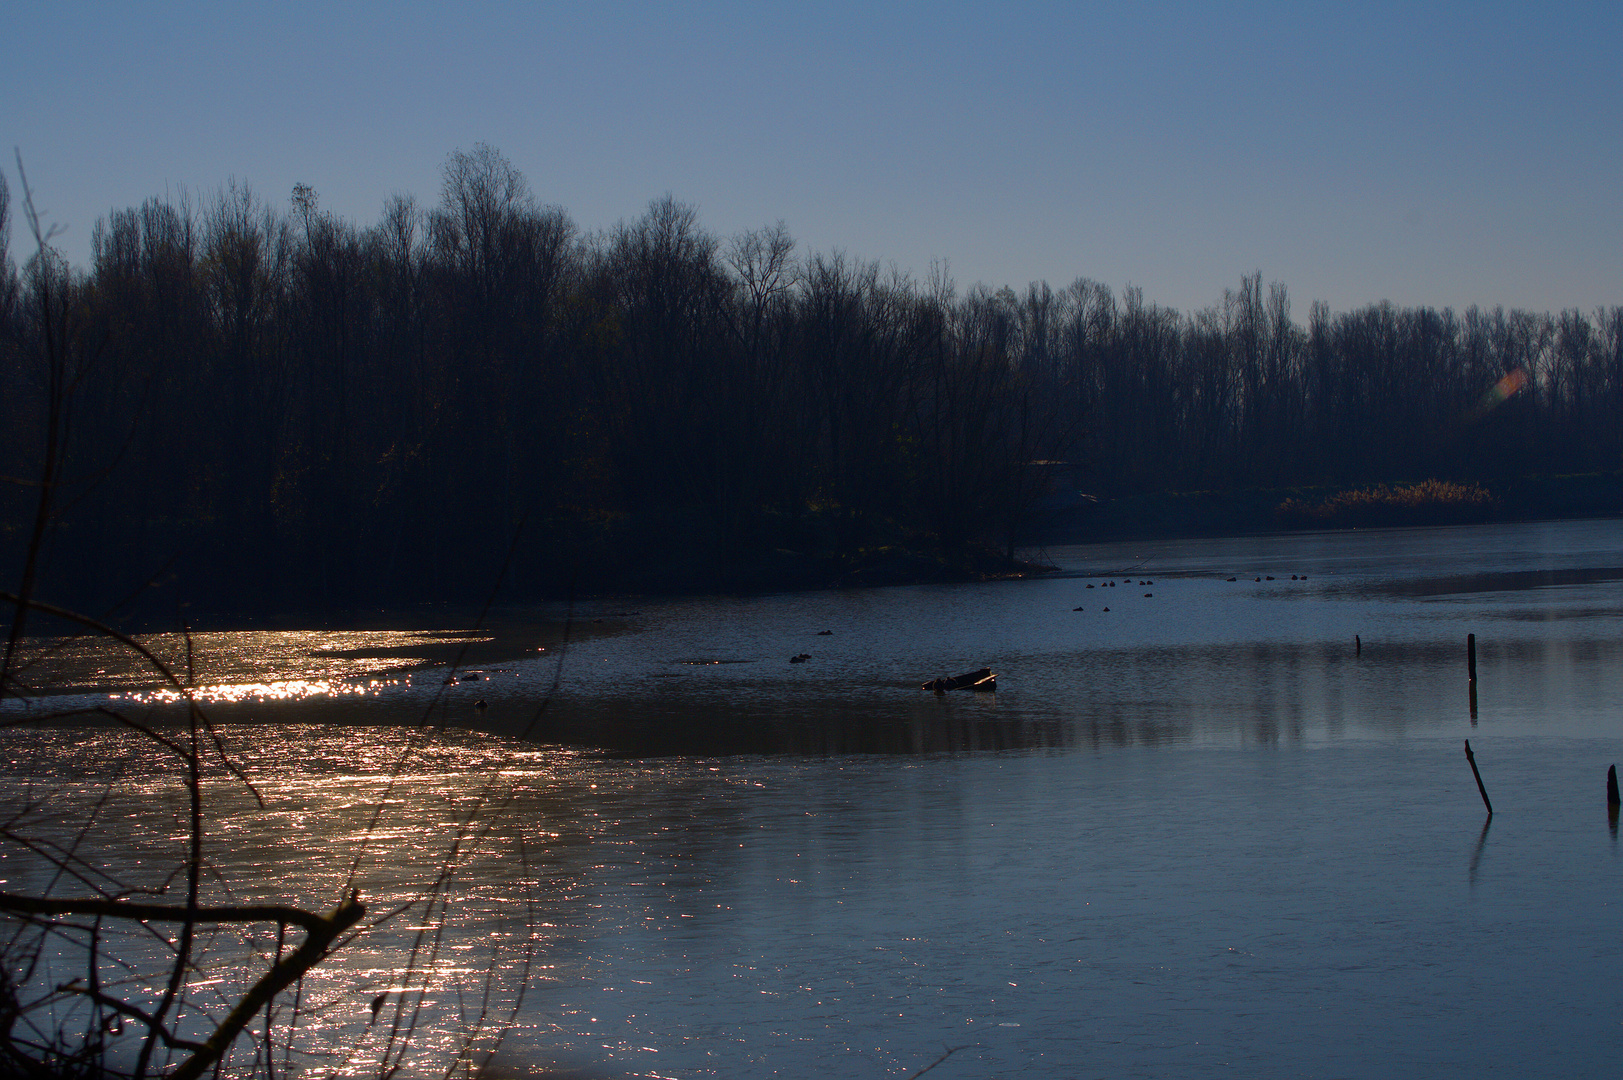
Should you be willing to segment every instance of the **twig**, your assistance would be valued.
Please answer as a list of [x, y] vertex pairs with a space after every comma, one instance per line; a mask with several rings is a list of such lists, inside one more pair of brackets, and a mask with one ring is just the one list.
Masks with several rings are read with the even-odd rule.
[[197, 1052], [205, 1049], [204, 1044], [179, 1038], [173, 1035], [155, 1018], [141, 1009], [94, 989], [77, 986], [76, 981], [58, 988], [63, 991], [84, 996], [95, 1002], [120, 1014], [140, 1021], [167, 1046]]
[[947, 1048], [943, 1054], [934, 1061], [910, 1076], [907, 1080], [915, 1080], [945, 1061], [952, 1055], [960, 1050], [980, 1044], [966, 1044]]
[[[324, 916], [287, 905], [269, 905], [189, 906], [144, 903], [107, 899], [50, 899], [0, 892], [0, 910], [41, 915], [86, 914], [145, 921], [217, 924], [233, 923], [274, 922], [297, 925], [312, 933], [324, 932], [331, 925], [333, 916]], [[363, 910], [340, 930], [359, 919]]]
[[364, 916], [365, 908], [353, 893], [350, 898], [339, 905], [331, 915], [322, 920], [319, 928], [311, 927], [305, 941], [289, 956], [272, 967], [243, 997], [207, 1040], [204, 1046], [170, 1075], [170, 1080], [194, 1080], [218, 1060], [252, 1018], [281, 991], [298, 979], [324, 957], [337, 936]]

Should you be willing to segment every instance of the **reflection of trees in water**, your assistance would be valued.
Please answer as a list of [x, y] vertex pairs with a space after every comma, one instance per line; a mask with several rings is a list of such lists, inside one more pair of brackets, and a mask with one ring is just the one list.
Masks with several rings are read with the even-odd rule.
[[676, 703], [635, 697], [607, 703], [559, 702], [550, 717], [543, 739], [598, 747], [623, 756], [778, 754], [824, 756], [867, 754], [904, 755], [1030, 749], [1067, 745], [1061, 723], [1000, 713], [990, 696], [960, 692], [945, 702], [930, 696], [915, 706], [867, 705], [849, 700], [815, 699], [775, 707], [704, 701]]
[[[1193, 743], [1288, 745], [1367, 732], [1425, 731], [1466, 716], [1464, 642], [1368, 640], [1356, 656], [1349, 633], [1347, 642], [1241, 643], [1098, 651], [1079, 658], [1026, 663], [996, 696], [955, 692], [940, 698], [890, 687], [825, 687], [765, 700], [758, 688], [740, 688], [736, 701], [710, 690], [678, 699], [631, 693], [557, 702], [544, 739], [602, 748], [624, 756], [706, 754], [926, 754], [1035, 749], [1187, 745]], [[1485, 639], [1481, 647], [1484, 707], [1503, 706], [1515, 690], [1509, 673], [1524, 667], [1539, 671], [1538, 682], [1560, 679], [1574, 684], [1561, 698], [1587, 709], [1598, 691], [1582, 684], [1577, 672], [1623, 662], [1623, 643], [1590, 638], [1571, 642]]]

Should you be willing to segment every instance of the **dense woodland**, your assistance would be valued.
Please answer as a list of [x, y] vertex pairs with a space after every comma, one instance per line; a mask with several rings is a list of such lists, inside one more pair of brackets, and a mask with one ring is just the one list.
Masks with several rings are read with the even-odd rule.
[[[782, 224], [724, 239], [705, 231], [692, 208], [663, 197], [636, 220], [584, 234], [562, 209], [542, 204], [498, 151], [485, 146], [450, 155], [437, 203], [396, 196], [366, 229], [332, 216], [302, 184], [285, 203], [233, 183], [204, 198], [151, 199], [95, 225], [92, 264], [79, 270], [0, 220], [0, 282], [0, 477], [0, 554], [15, 567], [30, 536], [47, 449], [57, 452], [42, 589], [75, 604], [104, 604], [142, 589], [212, 611], [291, 611], [484, 598], [498, 582], [510, 600], [582, 590], [818, 584], [889, 549], [970, 566], [979, 550], [1005, 550], [1032, 525], [1055, 471], [1034, 462], [1073, 461], [1089, 493], [1332, 485], [1434, 477], [1473, 481], [1623, 467], [1623, 308], [1557, 314], [1374, 306], [1337, 314], [1316, 303], [1296, 322], [1285, 287], [1246, 276], [1212, 308], [1184, 314], [1096, 283], [958, 292], [944, 273], [922, 281], [837, 253], [800, 253]], [[1490, 388], [1520, 370], [1526, 385], [1500, 403]], [[29, 215], [0, 188], [0, 212], [25, 225]]]

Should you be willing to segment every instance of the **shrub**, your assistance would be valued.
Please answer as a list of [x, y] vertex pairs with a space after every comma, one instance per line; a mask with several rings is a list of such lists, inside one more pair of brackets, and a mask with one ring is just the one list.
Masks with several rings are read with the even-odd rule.
[[1316, 504], [1295, 498], [1287, 499], [1276, 508], [1276, 520], [1287, 527], [1325, 527], [1336, 528], [1459, 524], [1480, 522], [1488, 519], [1498, 504], [1490, 492], [1479, 485], [1429, 479], [1419, 483], [1390, 487], [1384, 484], [1338, 493]]

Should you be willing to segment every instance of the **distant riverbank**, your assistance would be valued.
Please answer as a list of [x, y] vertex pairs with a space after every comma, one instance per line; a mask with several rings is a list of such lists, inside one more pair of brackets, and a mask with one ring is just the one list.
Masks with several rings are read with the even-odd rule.
[[[1128, 539], [1165, 539], [1240, 535], [1338, 527], [1339, 523], [1281, 513], [1281, 507], [1293, 500], [1297, 505], [1319, 506], [1354, 488], [1329, 486], [1224, 491], [1162, 492], [1094, 500], [1082, 495], [1053, 509], [1031, 530], [1030, 542], [1040, 545]], [[1481, 484], [1492, 497], [1491, 505], [1473, 517], [1472, 521], [1517, 521], [1594, 518], [1623, 515], [1623, 473], [1591, 474], [1518, 478]], [[1439, 506], [1429, 517], [1421, 510], [1394, 524], [1421, 525], [1456, 524], [1458, 511]]]
[[[1481, 485], [1492, 499], [1484, 505], [1405, 506], [1398, 515], [1361, 521], [1308, 515], [1299, 510], [1349, 503], [1346, 494], [1378, 489], [1328, 486], [1226, 491], [1166, 492], [1098, 499], [1077, 493], [1085, 478], [1062, 480], [1060, 493], [1020, 538], [1019, 547], [1027, 551], [1050, 546], [1120, 540], [1201, 538], [1394, 525], [1420, 526], [1623, 516], [1623, 472], [1499, 480]], [[1051, 569], [1039, 557], [1013, 558], [985, 546], [968, 546], [951, 555], [899, 537], [855, 551], [769, 549], [744, 552], [725, 565], [683, 543], [648, 552], [593, 582], [580, 582], [574, 598], [600, 605], [636, 606], [632, 598], [713, 594], [738, 596], [921, 584], [949, 584], [1031, 576]], [[296, 605], [271, 609], [250, 602], [229, 606], [205, 603], [178, 608], [193, 630], [321, 628], [387, 630], [404, 624], [462, 628], [483, 623], [473, 604], [429, 603], [318, 608]], [[175, 629], [175, 600], [161, 587], [140, 595], [124, 614], [122, 626], [154, 633]], [[493, 595], [498, 610], [525, 610], [570, 598], [544, 590], [513, 588], [510, 582]], [[437, 656], [469, 647], [468, 662], [492, 662], [486, 644], [439, 642]], [[412, 656], [423, 652], [423, 642], [413, 642]], [[557, 640], [561, 633], [542, 634], [537, 639]], [[40, 625], [36, 631], [48, 634], [59, 628]], [[1406, 487], [1397, 483], [1389, 489], [1400, 495]]]

